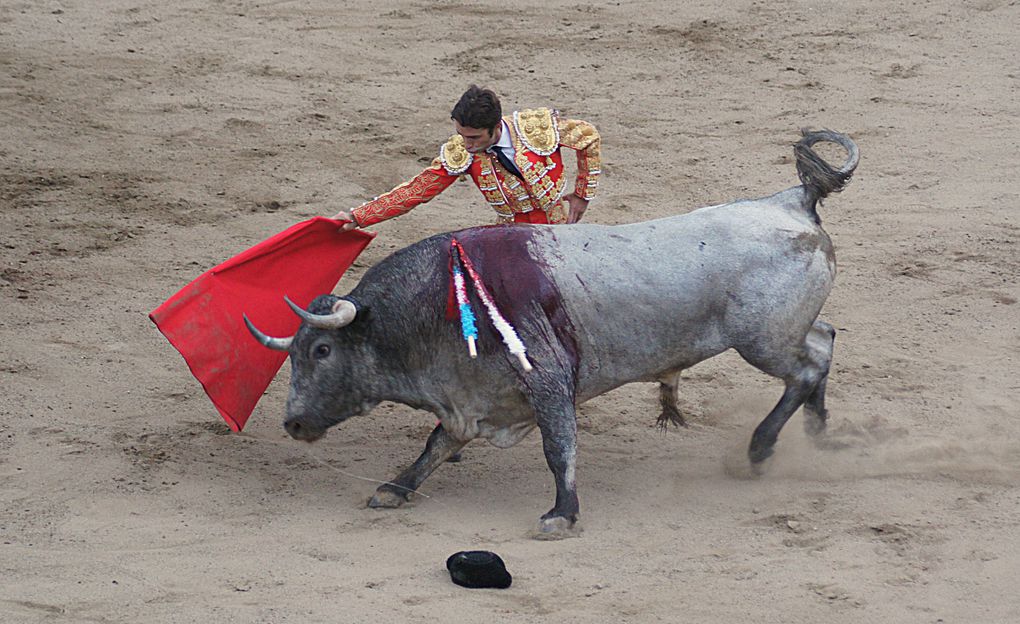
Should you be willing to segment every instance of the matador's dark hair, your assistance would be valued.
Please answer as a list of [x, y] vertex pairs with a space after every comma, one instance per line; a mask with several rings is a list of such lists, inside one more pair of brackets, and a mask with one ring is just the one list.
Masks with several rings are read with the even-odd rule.
[[451, 118], [463, 126], [489, 130], [490, 136], [496, 127], [500, 123], [502, 115], [501, 105], [499, 99], [493, 91], [481, 88], [476, 85], [471, 85], [464, 93], [451, 111]]

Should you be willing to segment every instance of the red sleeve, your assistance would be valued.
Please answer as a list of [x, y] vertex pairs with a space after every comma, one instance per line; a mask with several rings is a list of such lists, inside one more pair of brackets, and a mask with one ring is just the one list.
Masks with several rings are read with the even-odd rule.
[[438, 158], [430, 166], [411, 180], [353, 210], [352, 215], [358, 226], [365, 227], [404, 214], [420, 204], [427, 202], [451, 185], [459, 176], [447, 172]]

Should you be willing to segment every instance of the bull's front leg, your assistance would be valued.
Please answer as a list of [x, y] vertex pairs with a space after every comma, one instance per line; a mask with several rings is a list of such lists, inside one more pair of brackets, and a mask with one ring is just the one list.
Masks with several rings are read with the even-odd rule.
[[533, 536], [537, 539], [561, 539], [578, 535], [575, 526], [579, 510], [579, 504], [575, 482], [577, 441], [576, 426], [576, 415], [572, 399], [555, 404], [536, 407], [536, 417], [542, 436], [544, 454], [555, 481], [556, 495], [554, 507], [541, 517], [537, 533]]
[[466, 443], [454, 440], [440, 423], [429, 436], [424, 450], [418, 459], [389, 483], [380, 486], [367, 504], [372, 508], [396, 508], [408, 501], [411, 495], [435, 469], [463, 447]]

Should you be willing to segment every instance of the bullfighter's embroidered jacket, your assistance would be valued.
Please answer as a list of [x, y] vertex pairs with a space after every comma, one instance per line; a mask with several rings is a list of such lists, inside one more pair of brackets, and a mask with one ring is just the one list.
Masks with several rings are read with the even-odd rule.
[[599, 134], [593, 126], [585, 121], [560, 118], [556, 111], [544, 108], [516, 112], [504, 118], [515, 153], [514, 163], [522, 175], [522, 179], [509, 172], [490, 152], [469, 154], [460, 135], [454, 135], [439, 149], [439, 155], [430, 166], [411, 180], [353, 210], [351, 215], [360, 226], [369, 226], [405, 213], [436, 196], [464, 174], [469, 175], [498, 215], [498, 222], [564, 223], [570, 208], [562, 198], [565, 186], [561, 146], [577, 152], [577, 175], [573, 192], [588, 201], [595, 197], [601, 167]]

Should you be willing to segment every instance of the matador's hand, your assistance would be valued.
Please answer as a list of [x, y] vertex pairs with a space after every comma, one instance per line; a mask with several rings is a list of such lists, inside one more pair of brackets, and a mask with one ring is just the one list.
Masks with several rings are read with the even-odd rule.
[[346, 221], [341, 227], [341, 231], [348, 231], [358, 228], [358, 225], [351, 215], [344, 211], [341, 211], [332, 217], [333, 220]]
[[570, 207], [567, 223], [571, 224], [579, 222], [587, 209], [588, 205], [588, 200], [583, 199], [574, 193], [571, 193], [564, 196]]

